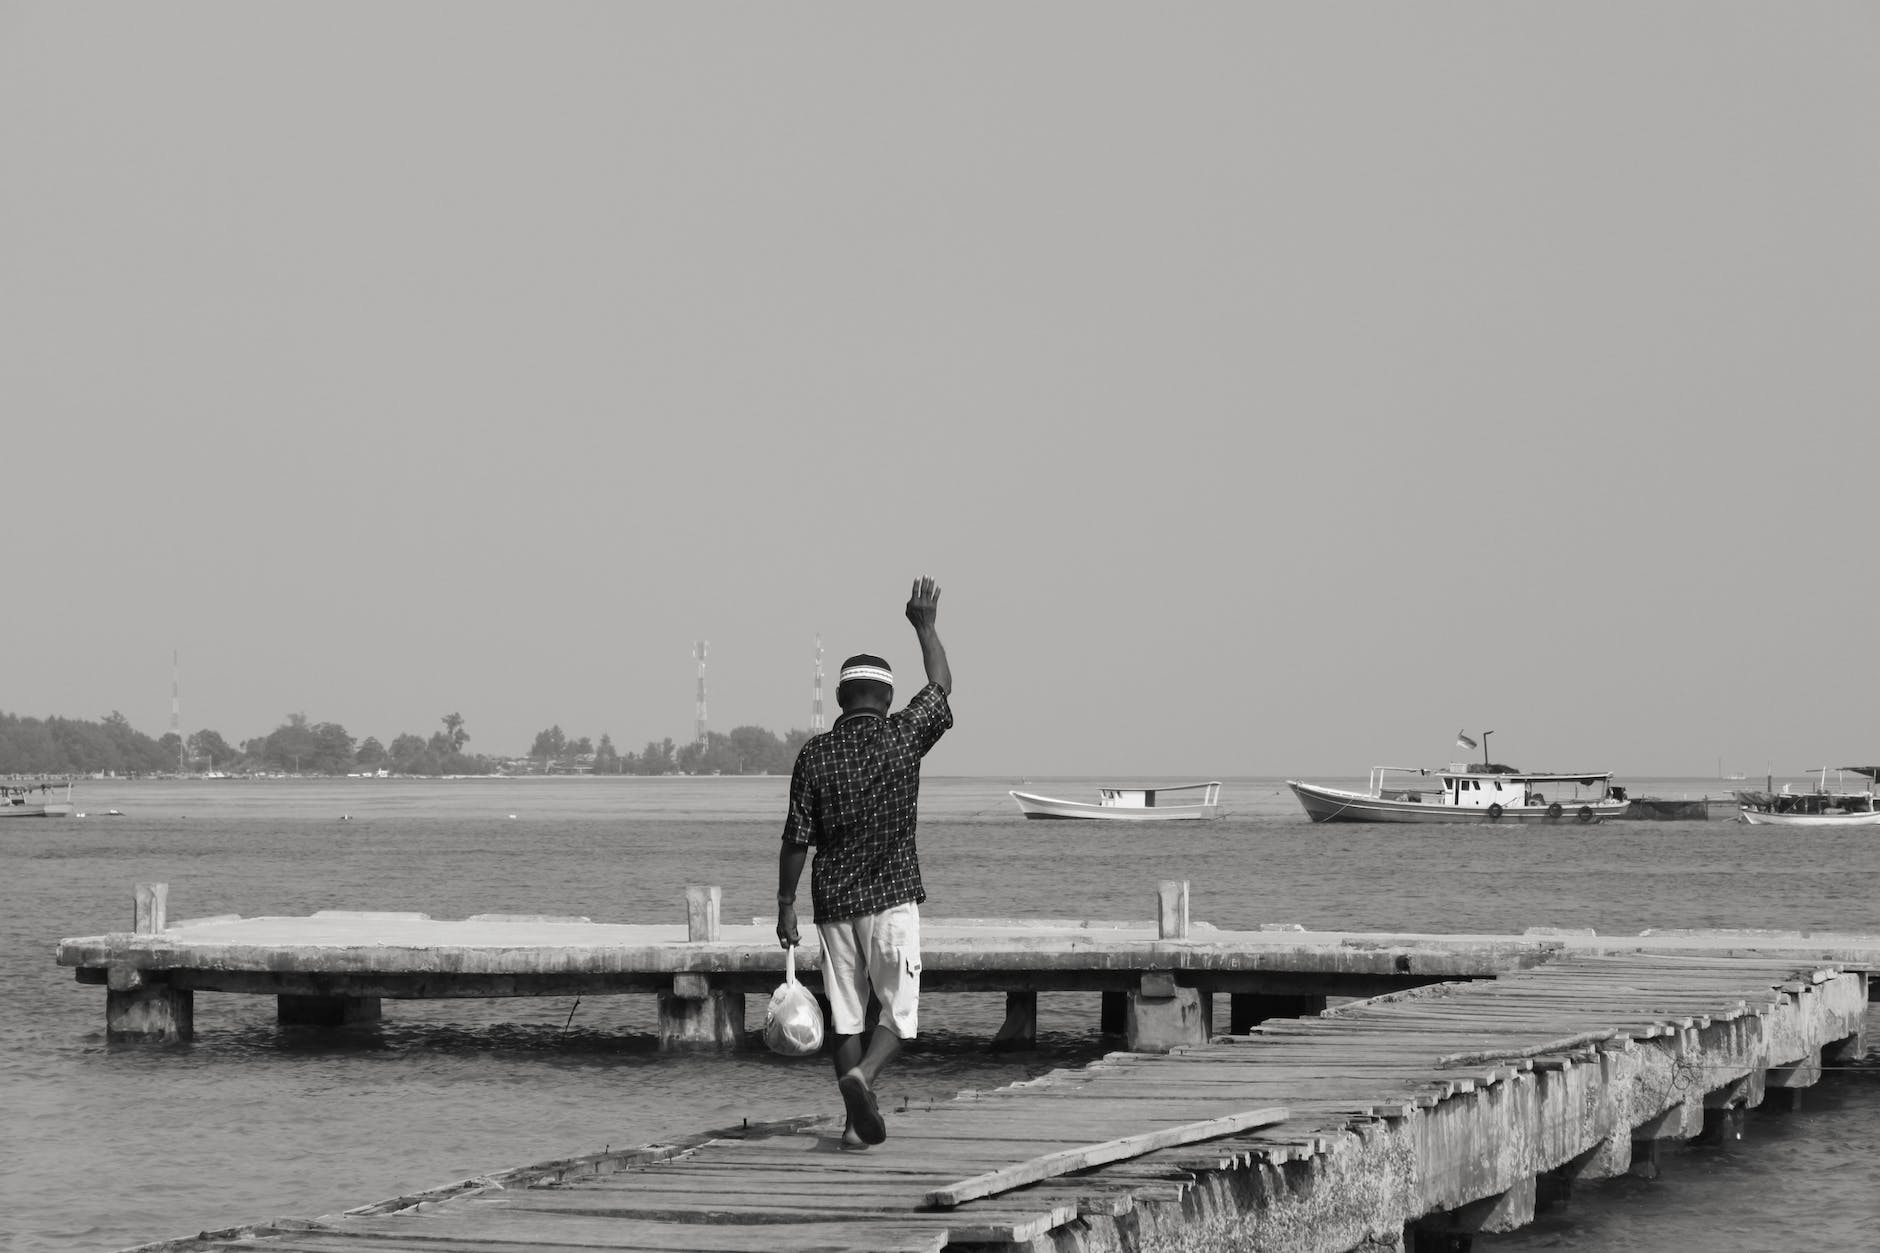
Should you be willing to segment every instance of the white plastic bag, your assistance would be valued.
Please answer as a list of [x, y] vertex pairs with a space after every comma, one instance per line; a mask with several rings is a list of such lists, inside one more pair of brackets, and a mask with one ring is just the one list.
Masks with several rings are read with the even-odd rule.
[[823, 1045], [824, 1027], [822, 1011], [813, 994], [796, 979], [794, 971], [794, 946], [786, 950], [785, 980], [770, 997], [762, 1033], [766, 1045], [773, 1051], [786, 1056], [799, 1057], [817, 1053]]

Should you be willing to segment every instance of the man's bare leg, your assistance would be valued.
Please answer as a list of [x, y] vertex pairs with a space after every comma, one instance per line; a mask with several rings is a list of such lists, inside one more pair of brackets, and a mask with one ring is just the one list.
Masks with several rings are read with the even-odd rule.
[[[877, 1024], [869, 1034], [866, 1050], [857, 1035], [837, 1035], [834, 1053], [834, 1065], [848, 1114], [842, 1140], [846, 1147], [866, 1147], [885, 1139], [885, 1129], [875, 1108], [872, 1090], [881, 1072], [900, 1050], [901, 1040], [886, 1025]], [[868, 1112], [861, 1114], [865, 1124], [859, 1128], [855, 1125], [860, 1104], [865, 1098]], [[853, 1073], [860, 1076], [860, 1088], [848, 1077]]]

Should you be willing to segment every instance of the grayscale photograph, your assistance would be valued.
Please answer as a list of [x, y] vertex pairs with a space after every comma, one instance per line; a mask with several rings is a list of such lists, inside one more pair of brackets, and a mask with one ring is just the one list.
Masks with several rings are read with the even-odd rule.
[[0, 0], [0, 426], [9, 487], [0, 725], [0, 1247], [6, 1253], [1451, 1253], [1668, 1249], [1874, 1253], [1880, 1224], [1880, 722], [1855, 708], [1880, 615], [1866, 488], [1880, 403], [1880, 6], [1821, 0], [864, 3], [643, 0]]

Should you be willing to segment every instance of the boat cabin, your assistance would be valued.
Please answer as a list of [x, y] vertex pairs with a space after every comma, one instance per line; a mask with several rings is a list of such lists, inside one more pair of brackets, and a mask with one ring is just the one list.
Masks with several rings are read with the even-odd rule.
[[[1099, 789], [1101, 806], [1117, 808], [1156, 808], [1158, 794], [1181, 793], [1176, 803], [1186, 806], [1201, 804], [1211, 806], [1217, 804], [1220, 782], [1155, 787], [1143, 786], [1106, 786]], [[1198, 790], [1204, 790], [1204, 796], [1198, 799], [1191, 794]]]
[[[1419, 768], [1373, 767], [1370, 794], [1380, 798], [1472, 809], [1531, 807], [1559, 804], [1569, 809], [1590, 800], [1624, 799], [1623, 790], [1611, 786], [1612, 773], [1507, 772], [1473, 771], [1457, 762], [1448, 769], [1434, 772]], [[1407, 773], [1434, 779], [1428, 788], [1389, 786], [1386, 776], [1392, 773]]]

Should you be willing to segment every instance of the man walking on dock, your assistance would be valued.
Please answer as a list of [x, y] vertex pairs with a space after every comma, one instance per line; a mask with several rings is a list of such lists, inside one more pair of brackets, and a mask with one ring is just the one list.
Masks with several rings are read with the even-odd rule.
[[[844, 1145], [874, 1145], [887, 1137], [873, 1088], [882, 1069], [917, 1031], [920, 961], [918, 904], [924, 900], [915, 840], [921, 760], [952, 724], [950, 668], [935, 627], [940, 590], [931, 578], [916, 578], [905, 612], [920, 645], [927, 683], [899, 713], [891, 714], [893, 676], [886, 660], [864, 653], [844, 661], [835, 691], [841, 714], [829, 731], [806, 742], [794, 765], [780, 855], [777, 936], [786, 949], [800, 943], [795, 907], [796, 892], [809, 845], [817, 847], [812, 869], [814, 919], [822, 943], [824, 987], [832, 1009], [838, 1086], [847, 1112]], [[880, 1019], [863, 1042], [870, 991], [881, 1005]]]

